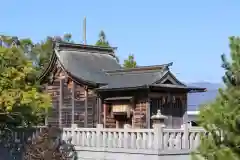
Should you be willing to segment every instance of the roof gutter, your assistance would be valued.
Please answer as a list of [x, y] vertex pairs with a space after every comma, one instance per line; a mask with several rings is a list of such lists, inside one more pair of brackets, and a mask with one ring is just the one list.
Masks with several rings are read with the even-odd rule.
[[145, 85], [141, 86], [131, 87], [115, 88], [97, 88], [96, 90], [97, 92], [112, 91], [123, 91], [130, 90], [145, 89], [149, 89], [149, 85]]

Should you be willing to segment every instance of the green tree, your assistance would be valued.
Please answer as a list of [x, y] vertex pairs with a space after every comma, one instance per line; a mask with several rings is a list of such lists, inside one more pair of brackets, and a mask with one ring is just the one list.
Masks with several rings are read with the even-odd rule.
[[[104, 32], [105, 31], [100, 31], [99, 36], [99, 38], [95, 45], [97, 46], [104, 47], [111, 47], [109, 43], [106, 38], [106, 36]], [[119, 63], [119, 58], [115, 55], [114, 55], [118, 63]]]
[[48, 63], [53, 52], [53, 45], [54, 37], [49, 36], [43, 41], [42, 41], [39, 43], [34, 44], [33, 49], [32, 47], [31, 54], [32, 54], [34, 58], [30, 59], [36, 64], [36, 67], [39, 72], [39, 73], [45, 68]]
[[110, 47], [109, 43], [106, 39], [106, 35], [105, 35], [104, 31], [100, 31], [99, 36], [99, 38], [95, 45], [97, 46], [106, 47]]
[[[6, 125], [10, 124], [21, 125], [28, 125], [37, 124], [42, 121], [46, 110], [51, 106], [51, 102], [50, 97], [47, 93], [43, 93], [40, 86], [36, 81], [37, 72], [31, 61], [26, 57], [25, 52], [21, 47], [16, 46], [6, 48], [0, 46], [0, 106], [0, 123]], [[11, 123], [8, 122], [11, 118]]]
[[[199, 119], [201, 124], [205, 129], [209, 133], [208, 136], [204, 135], [201, 138], [201, 144], [196, 152], [199, 152], [198, 159], [202, 158], [209, 160], [240, 160], [240, 98], [239, 100], [240, 94], [240, 37], [230, 37], [230, 51], [231, 61], [227, 61], [224, 54], [222, 57], [223, 64], [222, 66], [225, 70], [225, 74], [223, 77], [223, 81], [225, 84], [225, 88], [219, 90], [219, 94], [215, 101], [206, 106], [201, 108]], [[194, 158], [197, 158], [197, 154], [194, 154]]]
[[30, 56], [34, 63], [36, 67], [40, 74], [44, 68], [45, 68], [48, 63], [53, 52], [53, 45], [54, 41], [61, 41], [70, 43], [74, 43], [74, 41], [72, 39], [72, 35], [69, 33], [65, 34], [64, 33], [63, 37], [57, 36], [52, 36], [54, 37], [49, 36], [43, 41], [42, 41], [39, 43], [32, 45], [31, 52], [28, 54], [32, 55]]
[[133, 54], [131, 54], [127, 57], [129, 58], [125, 60], [124, 61], [123, 67], [126, 68], [133, 68], [137, 67], [137, 62], [136, 64], [135, 58]]

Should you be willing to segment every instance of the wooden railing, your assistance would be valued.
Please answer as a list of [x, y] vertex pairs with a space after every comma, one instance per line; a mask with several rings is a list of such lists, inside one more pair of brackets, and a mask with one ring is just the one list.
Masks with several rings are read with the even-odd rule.
[[97, 128], [64, 128], [62, 136], [63, 140], [67, 140], [68, 138], [72, 137], [72, 143], [77, 146], [82, 147], [98, 148], [121, 149], [119, 148], [125, 149], [129, 149], [136, 150], [140, 149], [147, 150], [194, 150], [200, 143], [200, 134], [203, 133], [204, 135], [204, 129], [197, 127], [189, 127], [188, 125], [184, 125], [184, 127], [180, 129], [167, 129], [157, 125], [152, 129], [134, 129], [125, 127], [124, 129], [117, 129], [103, 128], [102, 124], [97, 124]]

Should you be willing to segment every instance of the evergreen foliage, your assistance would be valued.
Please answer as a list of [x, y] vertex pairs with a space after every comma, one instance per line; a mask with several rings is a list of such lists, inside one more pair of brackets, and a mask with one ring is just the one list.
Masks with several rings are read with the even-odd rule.
[[223, 81], [225, 84], [225, 88], [219, 90], [219, 94], [215, 101], [211, 103], [206, 106], [202, 107], [199, 118], [201, 125], [208, 132], [201, 137], [201, 144], [196, 152], [200, 154], [193, 154], [193, 159], [221, 160], [240, 160], [240, 37], [229, 37], [230, 43], [230, 51], [231, 61], [227, 61], [226, 56], [222, 54], [222, 60], [223, 64], [222, 66], [225, 71], [225, 75], [223, 77]]
[[[109, 43], [106, 38], [105, 32], [104, 31], [100, 31], [99, 36], [99, 38], [95, 45], [97, 46], [104, 47], [111, 47]], [[115, 57], [118, 63], [119, 63], [119, 59], [115, 54]]]
[[0, 46], [0, 108], [0, 114], [3, 116], [0, 116], [0, 123], [10, 125], [11, 120], [11, 124], [20, 125], [33, 125], [37, 124], [41, 122], [46, 110], [51, 106], [51, 102], [50, 97], [47, 93], [43, 93], [40, 86], [37, 81], [37, 71], [30, 60], [26, 57], [25, 52], [21, 46], [13, 46], [8, 48]]
[[133, 54], [131, 54], [127, 57], [129, 58], [125, 60], [124, 61], [123, 67], [126, 68], [133, 68], [137, 67], [137, 62], [136, 64], [135, 58]]

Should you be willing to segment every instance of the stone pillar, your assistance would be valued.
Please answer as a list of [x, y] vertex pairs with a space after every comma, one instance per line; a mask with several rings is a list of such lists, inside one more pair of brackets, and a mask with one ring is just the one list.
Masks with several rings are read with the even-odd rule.
[[[72, 140], [72, 144], [77, 144], [77, 136], [78, 136], [76, 132], [76, 130], [78, 127], [78, 125], [74, 123], [72, 123], [71, 126], [72, 132], [71, 130]], [[69, 138], [69, 137], [68, 136], [68, 138]]]
[[165, 127], [165, 123], [164, 125], [165, 119], [169, 118], [168, 117], [161, 114], [161, 110], [157, 110], [157, 114], [153, 115], [151, 118], [153, 122], [153, 129], [155, 125], [157, 125], [161, 127]]
[[96, 145], [99, 149], [102, 145], [103, 141], [102, 129], [103, 131], [103, 124], [97, 124], [96, 129], [97, 127], [97, 134], [96, 132], [97, 138], [96, 142], [97, 140]]
[[153, 122], [154, 134], [154, 148], [158, 150], [158, 151], [163, 149], [163, 129], [165, 126], [164, 122], [167, 117], [163, 115], [162, 115], [160, 110], [157, 110], [157, 114], [152, 116], [151, 118]]

